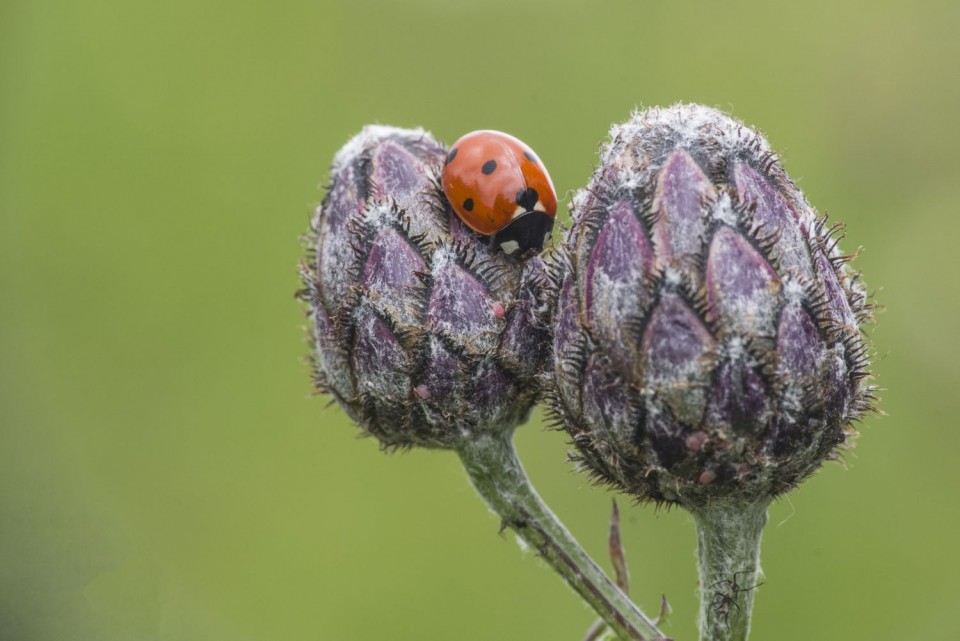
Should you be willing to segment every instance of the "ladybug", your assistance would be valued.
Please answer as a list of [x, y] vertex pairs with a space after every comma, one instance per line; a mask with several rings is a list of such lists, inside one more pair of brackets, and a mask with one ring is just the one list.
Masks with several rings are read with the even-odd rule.
[[529, 146], [514, 137], [500, 131], [482, 130], [468, 133], [454, 143], [445, 160], [441, 177], [443, 191], [456, 214], [469, 228], [483, 235], [492, 236], [493, 242], [506, 253], [523, 256], [539, 252], [550, 235], [556, 215], [557, 195], [546, 169]]

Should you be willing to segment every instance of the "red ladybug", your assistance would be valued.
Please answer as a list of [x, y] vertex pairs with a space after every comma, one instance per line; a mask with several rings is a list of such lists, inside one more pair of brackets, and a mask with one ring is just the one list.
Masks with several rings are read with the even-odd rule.
[[506, 253], [523, 255], [541, 250], [553, 227], [557, 206], [557, 196], [548, 173], [530, 147], [513, 136], [498, 131], [482, 130], [466, 134], [452, 146], [446, 158], [442, 173], [442, 187], [447, 198], [455, 212], [468, 227], [481, 234], [493, 236], [493, 241]]

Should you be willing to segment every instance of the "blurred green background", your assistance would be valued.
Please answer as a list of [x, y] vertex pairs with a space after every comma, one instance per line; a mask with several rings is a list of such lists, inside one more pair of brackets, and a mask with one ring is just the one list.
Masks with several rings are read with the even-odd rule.
[[[262, 2], [6, 0], [0, 8], [0, 640], [164, 640], [580, 639], [593, 617], [555, 576], [498, 530], [451, 454], [431, 451], [384, 456], [372, 440], [360, 440], [342, 412], [310, 394], [301, 308], [293, 299], [304, 232], [334, 151], [366, 122], [425, 127], [447, 142], [474, 128], [502, 128], [528, 141], [547, 162], [563, 200], [587, 181], [610, 123], [625, 119], [633, 107], [693, 100], [720, 107], [764, 130], [814, 205], [849, 225], [845, 249], [867, 248], [857, 263], [885, 310], [872, 332], [885, 417], [870, 417], [846, 466], [833, 464], [773, 508], [762, 551], [767, 582], [758, 594], [753, 639], [960, 639], [958, 448], [958, 180], [960, 173], [960, 2], [808, 2], [626, 0]], [[688, 515], [623, 504], [625, 541], [637, 600], [650, 611], [665, 592], [675, 609], [668, 631], [679, 641], [695, 639], [696, 585], [693, 526]], [[593, 487], [565, 462], [565, 437], [542, 429], [539, 417], [518, 433], [520, 452], [541, 492], [590, 550], [603, 561], [611, 492]]]

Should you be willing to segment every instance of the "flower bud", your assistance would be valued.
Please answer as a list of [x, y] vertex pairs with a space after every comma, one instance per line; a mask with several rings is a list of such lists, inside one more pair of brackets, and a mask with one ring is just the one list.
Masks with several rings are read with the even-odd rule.
[[837, 249], [839, 227], [828, 228], [785, 172], [763, 136], [714, 109], [691, 104], [638, 112], [627, 123], [614, 127], [589, 186], [574, 197], [573, 225], [566, 235], [554, 279], [556, 299], [550, 398], [555, 416], [571, 435], [581, 464], [597, 477], [642, 499], [700, 508], [712, 501], [760, 500], [788, 491], [812, 472], [854, 433], [849, 425], [870, 407], [872, 387], [866, 384], [867, 350], [860, 328], [871, 312], [863, 289]]
[[385, 447], [419, 446], [452, 447], [475, 432], [511, 429], [527, 417], [537, 392], [536, 376], [545, 352], [546, 329], [538, 324], [531, 283], [543, 278], [544, 264], [538, 257], [525, 263], [488, 248], [488, 241], [465, 227], [447, 205], [437, 179], [446, 150], [426, 131], [369, 126], [345, 145], [335, 156], [330, 185], [312, 223], [308, 259], [302, 270], [305, 287], [301, 295], [308, 304], [312, 330], [316, 388], [332, 395], [355, 421]]

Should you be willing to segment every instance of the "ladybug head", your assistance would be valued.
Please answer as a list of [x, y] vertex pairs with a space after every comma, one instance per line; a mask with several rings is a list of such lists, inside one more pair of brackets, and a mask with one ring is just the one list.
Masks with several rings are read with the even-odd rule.
[[501, 248], [504, 253], [522, 258], [538, 253], [542, 250], [546, 241], [550, 236], [554, 222], [554, 217], [544, 212], [533, 210], [519, 215], [493, 236], [493, 243]]

